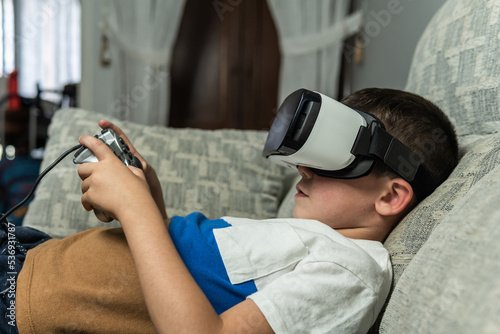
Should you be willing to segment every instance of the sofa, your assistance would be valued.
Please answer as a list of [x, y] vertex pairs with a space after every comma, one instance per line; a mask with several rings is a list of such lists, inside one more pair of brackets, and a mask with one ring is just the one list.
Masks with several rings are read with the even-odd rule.
[[[394, 281], [386, 306], [371, 331], [385, 333], [500, 333], [500, 192], [500, 3], [496, 0], [449, 0], [435, 15], [426, 28], [416, 48], [406, 88], [429, 99], [441, 107], [455, 124], [460, 146], [460, 162], [448, 179], [432, 194], [418, 205], [393, 231], [385, 242], [393, 263]], [[156, 126], [144, 126], [110, 118], [124, 129], [135, 146], [156, 169], [163, 186], [167, 210], [170, 215], [182, 215], [194, 211], [200, 211], [213, 218], [225, 215], [265, 218], [292, 216], [294, 184], [298, 178], [297, 171], [272, 164], [260, 155], [267, 131], [178, 129]], [[40, 182], [23, 224], [34, 227], [60, 238], [102, 224], [92, 213], [84, 210], [80, 202], [80, 182], [72, 159], [67, 157]], [[46, 167], [68, 148], [76, 144], [79, 135], [98, 133], [97, 121], [108, 116], [78, 108], [57, 111], [51, 123], [42, 168]], [[109, 226], [118, 226], [115, 221]]]

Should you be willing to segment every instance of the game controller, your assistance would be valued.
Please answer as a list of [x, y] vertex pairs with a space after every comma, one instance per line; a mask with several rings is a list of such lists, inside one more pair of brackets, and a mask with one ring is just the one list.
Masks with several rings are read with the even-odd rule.
[[[128, 166], [133, 166], [142, 169], [142, 165], [138, 158], [132, 155], [128, 146], [121, 137], [120, 137], [110, 129], [105, 129], [98, 135], [94, 136], [102, 141], [103, 141], [124, 164]], [[83, 146], [75, 153], [73, 161], [76, 164], [98, 162], [98, 160], [91, 150], [84, 146]], [[114, 220], [101, 211], [94, 208], [94, 212], [97, 218], [103, 222], [109, 222]]]

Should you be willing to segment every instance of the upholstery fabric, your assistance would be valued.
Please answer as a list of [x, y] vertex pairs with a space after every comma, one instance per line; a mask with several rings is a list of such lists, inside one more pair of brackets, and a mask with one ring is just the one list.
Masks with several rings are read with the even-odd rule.
[[468, 151], [462, 158], [456, 168], [447, 180], [405, 217], [401, 223], [394, 229], [383, 245], [390, 251], [394, 273], [394, 282], [396, 283], [408, 264], [426, 241], [436, 227], [456, 205], [459, 200], [483, 177], [494, 168], [500, 164], [500, 134], [486, 135], [471, 144]]
[[422, 35], [415, 52], [407, 83], [406, 90], [419, 94], [433, 101], [447, 113], [456, 127], [457, 135], [496, 133], [500, 128], [500, 89], [500, 63], [498, 59], [500, 51], [500, 2], [496, 0], [454, 0], [446, 2], [433, 18]]
[[288, 191], [285, 195], [279, 208], [278, 213], [278, 218], [289, 218], [293, 217], [293, 211], [295, 206], [295, 202], [294, 197], [297, 192], [295, 186], [300, 180], [301, 176], [296, 172], [293, 177]]
[[450, 0], [437, 12], [426, 28], [417, 45], [409, 75], [406, 90], [419, 94], [439, 105], [450, 118], [456, 127], [461, 153], [464, 155], [457, 168], [448, 180], [414, 210], [407, 217], [393, 232], [384, 244], [391, 252], [396, 282], [408, 263], [424, 243], [434, 228], [454, 206], [459, 199], [482, 177], [499, 163], [498, 155], [500, 140], [498, 136], [487, 137], [482, 135], [499, 132], [500, 126], [499, 102], [500, 64], [497, 60], [500, 49], [500, 3], [493, 0]]
[[[497, 238], [494, 231], [490, 239], [478, 240], [479, 235], [487, 236], [490, 229], [494, 230], [498, 217], [498, 182], [500, 158], [500, 119], [499, 104], [500, 64], [498, 58], [500, 47], [500, 2], [493, 0], [448, 0], [435, 15], [422, 35], [415, 52], [407, 83], [406, 90], [419, 94], [439, 105], [456, 126], [461, 157], [459, 164], [450, 177], [430, 196], [416, 207], [396, 228], [386, 240], [385, 245], [390, 251], [394, 274], [393, 292], [389, 299], [387, 308], [381, 317], [380, 333], [439, 333], [498, 332], [498, 302], [485, 290], [498, 291], [494, 284], [498, 276], [498, 265], [491, 261]], [[496, 186], [488, 186], [489, 182], [495, 182]]]
[[[125, 122], [118, 122], [114, 119], [106, 117], [121, 127], [138, 150], [155, 169], [163, 186], [168, 215], [184, 215], [194, 211], [200, 211], [212, 219], [226, 215], [247, 217], [257, 219], [275, 217], [282, 197], [284, 180], [286, 176], [285, 168], [277, 165], [262, 157], [262, 148], [268, 133], [261, 131], [178, 129], [155, 126], [151, 127]], [[24, 221], [24, 225], [32, 226], [56, 237], [66, 236], [91, 227], [102, 226], [93, 213], [85, 211], [81, 204], [80, 179], [77, 174], [77, 166], [72, 163], [72, 154], [45, 176], [39, 185]], [[104, 115], [79, 109], [65, 109], [57, 112], [52, 121], [42, 169], [54, 160], [67, 149], [77, 144], [78, 137], [84, 134], [97, 134], [100, 130], [96, 122]], [[113, 222], [110, 226], [117, 226], [117, 222]]]
[[500, 251], [500, 224], [500, 209], [497, 195], [500, 188], [500, 166], [496, 168], [475, 185], [466, 196], [456, 203], [455, 207], [434, 231], [427, 242], [415, 257], [401, 277], [388, 304], [380, 329], [381, 333], [500, 333], [500, 302], [500, 259], [498, 255]]

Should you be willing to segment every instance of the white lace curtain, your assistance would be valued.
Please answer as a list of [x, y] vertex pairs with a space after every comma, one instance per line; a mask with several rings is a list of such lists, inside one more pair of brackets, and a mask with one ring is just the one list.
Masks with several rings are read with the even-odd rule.
[[147, 125], [167, 125], [168, 117], [170, 82], [169, 72], [172, 48], [176, 38], [178, 29], [182, 16], [185, 0], [115, 0], [110, 2], [101, 24], [102, 34], [109, 39], [111, 51], [110, 65], [113, 71], [114, 97], [108, 112], [112, 115], [124, 120], [128, 120]]
[[19, 92], [22, 96], [33, 97], [37, 94], [37, 82], [43, 90], [62, 90], [65, 84], [81, 82], [81, 48], [80, 25], [81, 10], [79, 0], [17, 0], [16, 4], [18, 13], [16, 17], [16, 49], [19, 53], [16, 60], [19, 71]]
[[268, 0], [269, 7], [274, 18], [279, 38], [282, 56], [280, 74], [278, 103], [280, 103], [293, 91], [299, 88], [306, 88], [320, 91], [335, 98], [338, 89], [343, 43], [344, 39], [352, 35], [358, 31], [362, 23], [361, 11], [349, 14], [349, 8], [351, 0]]

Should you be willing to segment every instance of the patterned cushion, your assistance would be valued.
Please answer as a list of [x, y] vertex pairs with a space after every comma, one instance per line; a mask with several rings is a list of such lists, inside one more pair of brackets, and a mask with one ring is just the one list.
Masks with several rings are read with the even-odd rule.
[[500, 134], [482, 136], [463, 148], [468, 150], [462, 158], [456, 168], [447, 180], [405, 217], [401, 223], [394, 229], [387, 239], [384, 244], [390, 253], [394, 272], [394, 282], [397, 282], [402, 273], [415, 255], [426, 241], [434, 229], [447, 215], [455, 206], [458, 201], [466, 194], [473, 185], [487, 174], [500, 163]]
[[[432, 231], [476, 181], [498, 164], [499, 136], [482, 136], [500, 131], [499, 101], [500, 97], [500, 64], [497, 59], [500, 46], [500, 2], [493, 0], [448, 0], [435, 15], [422, 35], [415, 52], [406, 89], [426, 97], [440, 106], [449, 116], [456, 127], [462, 153], [467, 152], [454, 172], [447, 181], [422, 203], [394, 230], [385, 243], [386, 247], [391, 251], [396, 281], [414, 255], [425, 242]], [[479, 144], [474, 148], [474, 142]]]
[[[120, 126], [145, 158], [155, 169], [163, 186], [165, 201], [169, 215], [184, 215], [194, 211], [200, 211], [213, 219], [224, 215], [241, 216], [252, 218], [263, 218], [276, 217], [286, 175], [284, 167], [280, 167], [261, 156], [262, 149], [267, 133], [263, 131], [178, 129], [159, 127], [149, 127], [126, 122], [118, 122], [110, 117], [78, 109], [65, 109], [57, 112], [52, 121], [49, 138], [42, 167], [44, 168], [66, 150], [76, 144], [79, 136], [85, 134], [94, 134], [99, 132], [97, 121], [102, 118], [108, 118]], [[85, 212], [80, 201], [80, 180], [71, 156], [65, 159], [41, 181], [24, 221], [24, 225], [35, 227], [55, 236], [65, 236], [92, 227], [101, 225], [92, 212]], [[110, 226], [117, 226], [118, 222], [113, 222]]]
[[496, 0], [453, 0], [445, 3], [428, 25], [417, 46], [410, 71], [406, 90], [422, 95], [439, 105], [448, 114], [455, 125], [459, 135], [496, 133], [500, 128], [500, 88], [500, 63], [498, 59], [500, 48], [500, 2]]
[[295, 202], [294, 197], [297, 192], [295, 186], [300, 180], [301, 178], [296, 171], [292, 178], [291, 184], [288, 191], [282, 201], [278, 211], [278, 218], [288, 218], [293, 217], [293, 211], [295, 206]]
[[466, 196], [457, 202], [454, 208], [434, 231], [427, 242], [415, 257], [401, 277], [385, 312], [380, 328], [380, 333], [500, 333], [500, 279], [500, 242], [500, 230], [499, 226], [500, 216], [500, 207], [497, 202], [500, 189], [500, 166], [496, 168], [475, 185]]

